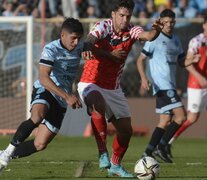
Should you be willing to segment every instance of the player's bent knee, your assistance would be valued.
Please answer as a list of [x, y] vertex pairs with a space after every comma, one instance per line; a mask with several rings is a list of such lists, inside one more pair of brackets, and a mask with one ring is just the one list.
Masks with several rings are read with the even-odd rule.
[[131, 138], [133, 133], [133, 131], [134, 130], [130, 129], [129, 130], [124, 132], [120, 132], [120, 135], [123, 137], [127, 138]]
[[157, 127], [164, 129], [169, 125], [170, 121], [164, 121], [160, 120], [159, 125], [158, 123]]
[[182, 123], [186, 120], [186, 116], [182, 116], [184, 117], [177, 118], [174, 120], [176, 123], [182, 125], [180, 124], [184, 124]]
[[44, 118], [45, 117], [36, 117], [32, 116], [31, 119], [32, 120], [34, 124], [39, 125], [42, 121]]
[[46, 143], [36, 142], [34, 142], [35, 148], [36, 146], [37, 151], [41, 151], [45, 149], [46, 149], [47, 145]]

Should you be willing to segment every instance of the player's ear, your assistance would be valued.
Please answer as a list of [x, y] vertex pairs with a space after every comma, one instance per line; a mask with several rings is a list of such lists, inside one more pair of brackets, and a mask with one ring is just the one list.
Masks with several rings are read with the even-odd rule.
[[115, 12], [113, 10], [111, 13], [111, 14], [112, 19], [115, 15]]
[[60, 37], [63, 38], [64, 36], [64, 32], [63, 30], [60, 34]]

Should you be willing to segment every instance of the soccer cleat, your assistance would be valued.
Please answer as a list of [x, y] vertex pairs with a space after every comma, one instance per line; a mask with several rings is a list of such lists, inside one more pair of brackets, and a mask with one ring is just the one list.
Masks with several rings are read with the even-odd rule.
[[153, 154], [158, 157], [162, 160], [167, 163], [173, 163], [173, 162], [168, 156], [165, 150], [161, 149], [160, 149], [157, 147], [155, 151], [154, 150]]
[[10, 160], [11, 159], [9, 154], [5, 151], [1, 151], [0, 154], [0, 174], [1, 174], [3, 170], [8, 164], [8, 163]]
[[167, 144], [165, 148], [167, 155], [171, 158], [173, 158], [172, 151], [171, 152], [172, 145], [171, 144]]
[[111, 166], [109, 170], [108, 168], [108, 175], [111, 176], [118, 176], [124, 178], [134, 178], [135, 176], [133, 174], [129, 173], [120, 165], [115, 165], [111, 163]]
[[110, 168], [111, 164], [109, 160], [108, 153], [106, 152], [101, 154], [100, 153], [99, 162], [99, 168], [101, 169], [105, 169]]
[[141, 156], [141, 158], [147, 157], [148, 156], [153, 158], [156, 159], [153, 155], [154, 154], [147, 154], [145, 151]]

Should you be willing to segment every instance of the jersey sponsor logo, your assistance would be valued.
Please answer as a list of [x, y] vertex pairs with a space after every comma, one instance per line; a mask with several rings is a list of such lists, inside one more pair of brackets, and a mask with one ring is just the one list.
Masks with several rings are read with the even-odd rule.
[[123, 42], [127, 41], [130, 37], [129, 33], [128, 35], [123, 36], [122, 39]]
[[70, 58], [63, 56], [57, 56], [57, 58], [56, 56], [57, 60], [70, 60]]

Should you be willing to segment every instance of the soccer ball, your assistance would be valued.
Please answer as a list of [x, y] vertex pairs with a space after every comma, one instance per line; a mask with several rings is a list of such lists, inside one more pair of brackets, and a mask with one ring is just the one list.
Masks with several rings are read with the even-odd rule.
[[145, 157], [144, 157], [137, 161], [134, 168], [134, 172], [139, 180], [154, 180], [158, 177], [160, 170], [160, 166], [157, 160], [151, 157], [147, 156]]

